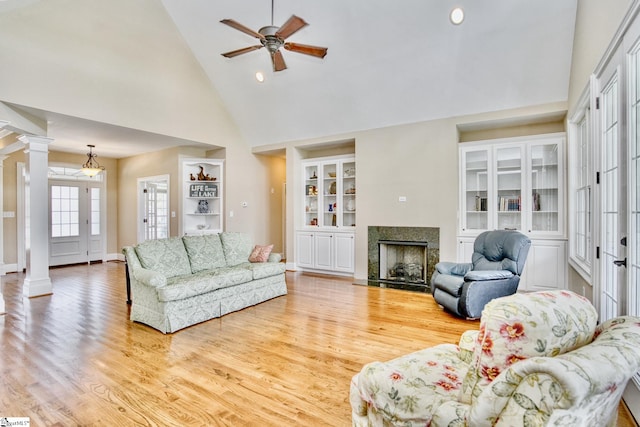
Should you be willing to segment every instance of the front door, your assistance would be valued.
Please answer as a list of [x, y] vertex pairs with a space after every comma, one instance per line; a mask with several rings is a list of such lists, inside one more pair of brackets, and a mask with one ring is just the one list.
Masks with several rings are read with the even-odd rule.
[[102, 259], [101, 200], [101, 189], [99, 184], [91, 182], [70, 181], [62, 180], [49, 180], [49, 266], [54, 266], [94, 261]]

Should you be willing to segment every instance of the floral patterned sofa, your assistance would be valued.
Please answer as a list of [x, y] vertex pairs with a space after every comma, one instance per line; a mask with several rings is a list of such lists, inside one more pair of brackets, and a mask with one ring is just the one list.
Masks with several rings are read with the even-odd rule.
[[218, 234], [177, 237], [142, 242], [135, 247], [127, 246], [122, 251], [126, 258], [132, 296], [130, 319], [146, 324], [165, 333], [171, 333], [183, 328], [245, 308], [287, 293], [285, 278], [285, 266], [277, 254], [270, 254], [266, 262], [249, 262], [254, 246], [249, 235], [244, 233], [225, 232]]
[[609, 320], [596, 327], [597, 313], [588, 300], [570, 291], [551, 291], [526, 294], [522, 293], [496, 299], [487, 304], [482, 314], [479, 331], [467, 331], [461, 337], [459, 345], [443, 344], [400, 357], [385, 363], [375, 362], [368, 364], [352, 380], [350, 394], [353, 426], [615, 426], [618, 405], [627, 382], [640, 368], [640, 318], [620, 317]]

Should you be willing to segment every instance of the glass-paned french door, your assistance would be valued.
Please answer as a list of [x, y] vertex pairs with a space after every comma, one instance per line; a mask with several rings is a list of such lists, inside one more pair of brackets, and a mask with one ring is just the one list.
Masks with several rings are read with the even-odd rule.
[[138, 232], [138, 241], [160, 239], [169, 237], [169, 176], [158, 176], [154, 177], [139, 178], [138, 182], [139, 200], [138, 219], [139, 223]]
[[629, 216], [628, 225], [629, 231], [627, 251], [627, 260], [628, 286], [627, 293], [628, 297], [627, 314], [640, 316], [640, 42], [636, 42], [629, 54], [629, 92], [628, 99], [630, 114], [628, 154], [629, 159], [628, 163], [629, 177], [628, 181], [629, 195]]
[[623, 292], [621, 288], [624, 282], [624, 271], [616, 262], [623, 258], [624, 247], [620, 244], [625, 221], [623, 205], [625, 199], [621, 193], [621, 182], [624, 182], [624, 168], [621, 161], [620, 150], [622, 146], [620, 142], [621, 116], [620, 96], [621, 86], [620, 68], [614, 63], [600, 79], [602, 89], [600, 95], [600, 129], [601, 155], [599, 168], [600, 172], [600, 199], [601, 243], [600, 248], [601, 270], [601, 284], [599, 296], [600, 318], [604, 320], [618, 316], [622, 311]]

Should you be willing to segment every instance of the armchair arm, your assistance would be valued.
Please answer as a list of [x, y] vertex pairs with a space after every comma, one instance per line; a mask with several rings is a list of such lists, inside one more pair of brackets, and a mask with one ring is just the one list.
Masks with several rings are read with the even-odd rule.
[[508, 279], [514, 276], [513, 272], [506, 270], [472, 270], [465, 274], [465, 281], [480, 281], [495, 280]]
[[[569, 408], [583, 400], [593, 386], [583, 370], [572, 362], [555, 357], [534, 357], [514, 364], [508, 369], [504, 371], [489, 385], [483, 389], [471, 406], [468, 421], [471, 426], [496, 426], [500, 427], [526, 425], [526, 424], [547, 425], [551, 418], [561, 417], [566, 421], [562, 425], [607, 425], [599, 422], [592, 423], [592, 418], [586, 419], [578, 412]], [[584, 415], [593, 418], [593, 411], [587, 410]], [[599, 404], [603, 403], [600, 399]]]
[[459, 358], [467, 363], [471, 364], [474, 350], [479, 330], [466, 330], [461, 336], [458, 345], [460, 349]]
[[520, 279], [520, 277], [512, 274], [510, 278], [479, 281], [464, 281], [458, 306], [459, 311], [461, 315], [470, 318], [479, 318], [485, 305], [493, 299], [508, 295], [514, 294], [517, 290]]
[[469, 272], [474, 264], [470, 263], [465, 263], [443, 262], [438, 262], [435, 267], [437, 272], [443, 274], [455, 275], [459, 276], [463, 276]]

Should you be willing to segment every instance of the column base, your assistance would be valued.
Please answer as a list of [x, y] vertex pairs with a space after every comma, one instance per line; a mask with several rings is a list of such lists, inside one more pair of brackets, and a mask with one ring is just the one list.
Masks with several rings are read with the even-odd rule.
[[49, 277], [41, 279], [35, 279], [25, 278], [23, 288], [23, 294], [29, 298], [34, 297], [49, 295], [53, 293], [52, 283]]

